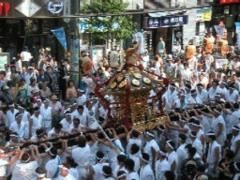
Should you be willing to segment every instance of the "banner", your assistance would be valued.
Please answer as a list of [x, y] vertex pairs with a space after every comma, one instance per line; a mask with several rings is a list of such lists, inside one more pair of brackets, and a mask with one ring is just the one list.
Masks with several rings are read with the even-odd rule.
[[239, 48], [240, 46], [240, 22], [235, 22], [236, 29], [237, 39], [237, 44]]
[[220, 0], [220, 4], [227, 4], [236, 3], [240, 3], [240, 0]]
[[188, 22], [188, 16], [186, 15], [182, 15], [180, 16], [170, 16], [155, 18], [150, 17], [145, 20], [147, 21], [146, 28], [151, 28], [168, 27], [181, 26], [187, 24]]
[[60, 28], [52, 30], [51, 31], [55, 36], [58, 40], [64, 49], [67, 50], [67, 45], [66, 36], [64, 28]]

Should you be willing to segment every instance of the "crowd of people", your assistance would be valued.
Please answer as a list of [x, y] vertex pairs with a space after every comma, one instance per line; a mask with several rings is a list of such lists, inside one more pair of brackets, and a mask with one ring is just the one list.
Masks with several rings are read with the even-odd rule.
[[[239, 102], [240, 80], [240, 51], [232, 46], [226, 53], [215, 47], [213, 49], [207, 40], [202, 46], [197, 47], [195, 53], [192, 42], [184, 51], [179, 49], [177, 53], [167, 55], [162, 37], [158, 46], [159, 51], [154, 58], [147, 58], [145, 53], [134, 65], [141, 65], [144, 69], [161, 77], [169, 79], [169, 83], [163, 94], [159, 96], [159, 89], [152, 89], [149, 96], [153, 100], [149, 101], [149, 106], [153, 106], [169, 118], [169, 122], [147, 130], [141, 133], [133, 127], [129, 129], [123, 125], [112, 127], [108, 125], [111, 120], [109, 109], [102, 105], [94, 91], [93, 83], [97, 81], [102, 82], [108, 80], [117, 68], [110, 65], [109, 57], [105, 57], [100, 61], [98, 70], [90, 73], [86, 73], [82, 80], [84, 85], [79, 89], [69, 77], [70, 68], [67, 60], [61, 63], [57, 62], [50, 54], [49, 49], [40, 49], [38, 61], [32, 61], [32, 57], [27, 48], [7, 66], [5, 71], [0, 71], [0, 179], [42, 180], [46, 179], [59, 180], [82, 180], [86, 179], [101, 180], [206, 180], [210, 179], [235, 180], [240, 179], [240, 106]], [[82, 52], [81, 57], [86, 59], [87, 71], [89, 72], [88, 56], [86, 52]], [[214, 37], [209, 33], [206, 38], [211, 39]], [[89, 79], [95, 79], [88, 84]], [[138, 43], [134, 42], [133, 47]]]

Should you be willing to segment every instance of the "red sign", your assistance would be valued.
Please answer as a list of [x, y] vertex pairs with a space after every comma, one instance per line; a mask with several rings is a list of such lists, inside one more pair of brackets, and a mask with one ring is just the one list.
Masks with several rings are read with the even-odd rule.
[[227, 4], [236, 3], [240, 3], [240, 0], [220, 0], [220, 4]]
[[0, 2], [0, 16], [8, 16], [11, 8], [11, 6], [9, 2]]

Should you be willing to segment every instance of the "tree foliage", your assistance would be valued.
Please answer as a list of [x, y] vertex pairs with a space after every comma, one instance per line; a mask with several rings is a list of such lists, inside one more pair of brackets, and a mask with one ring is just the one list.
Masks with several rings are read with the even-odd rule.
[[104, 16], [101, 14], [116, 14], [125, 12], [128, 5], [127, 3], [124, 3], [120, 0], [92, 0], [91, 4], [85, 4], [81, 7], [81, 11], [82, 13], [91, 14], [99, 14], [99, 16], [95, 16], [90, 18], [87, 18], [84, 20], [86, 24], [88, 24], [86, 31], [87, 32], [91, 33], [96, 37], [102, 39], [106, 39], [110, 36], [118, 40], [123, 39], [125, 39], [131, 36], [133, 32], [133, 25], [131, 16], [120, 15], [118, 16]]

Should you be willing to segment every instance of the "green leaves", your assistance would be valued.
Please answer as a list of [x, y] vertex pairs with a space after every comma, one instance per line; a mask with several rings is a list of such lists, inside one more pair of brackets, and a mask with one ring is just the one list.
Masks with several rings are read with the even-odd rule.
[[[131, 36], [133, 32], [134, 26], [133, 28], [132, 18], [131, 16], [117, 15], [113, 16], [105, 16], [91, 17], [84, 21], [89, 25], [86, 31], [93, 34], [93, 36], [97, 36], [97, 38], [99, 38], [103, 40], [106, 39], [111, 33], [111, 37], [116, 39], [118, 40], [127, 38]], [[86, 4], [81, 7], [81, 13], [106, 14], [116, 14], [125, 12], [128, 5], [127, 3], [124, 3], [120, 0], [92, 0], [92, 4]]]

